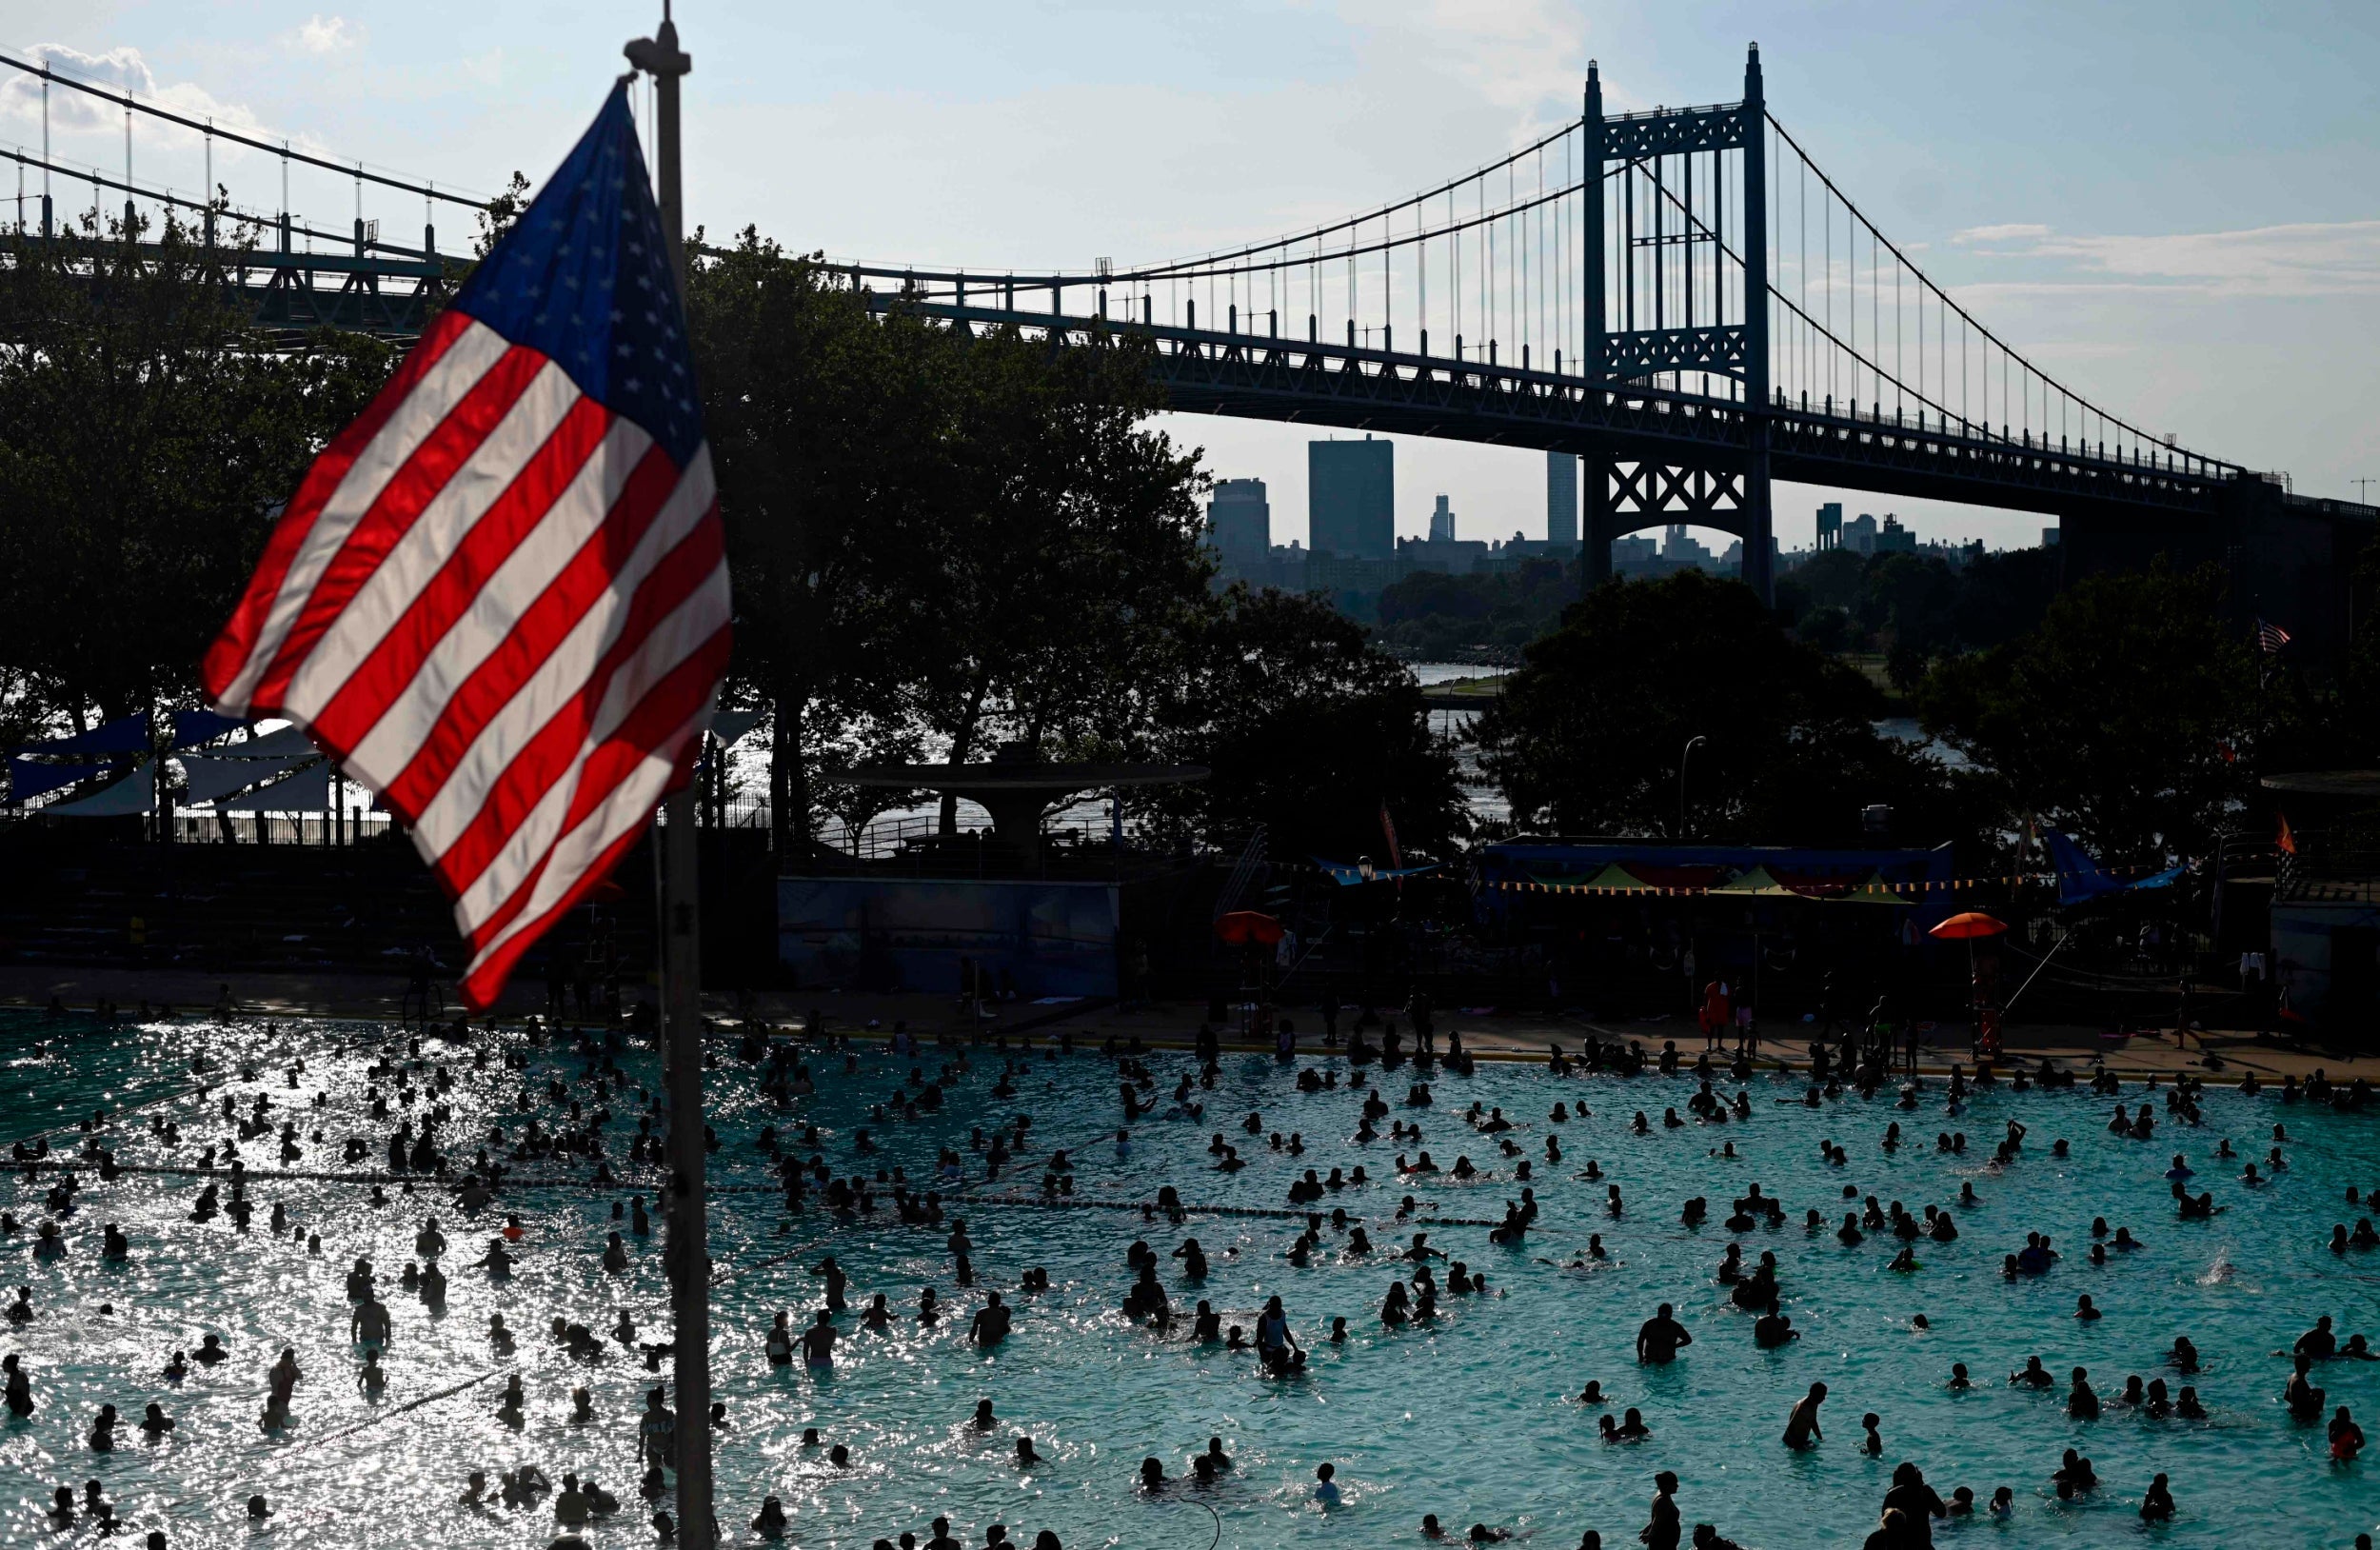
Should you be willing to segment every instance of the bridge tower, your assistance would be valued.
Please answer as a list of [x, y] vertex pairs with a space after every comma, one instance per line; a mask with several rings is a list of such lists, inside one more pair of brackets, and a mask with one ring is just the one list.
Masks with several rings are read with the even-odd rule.
[[1645, 527], [1688, 519], [1734, 532], [1742, 540], [1742, 579], [1773, 602], [1767, 178], [1765, 99], [1757, 44], [1748, 50], [1742, 100], [1734, 104], [1605, 116], [1598, 65], [1591, 61], [1585, 88], [1582, 128], [1588, 194], [1581, 202], [1586, 374], [1600, 391], [1622, 400], [1634, 389], [1682, 387], [1685, 377], [1728, 385], [1741, 420], [1733, 447], [1702, 464], [1633, 464], [1595, 450], [1583, 454], [1582, 585], [1590, 590], [1611, 577], [1610, 544], [1615, 538]]

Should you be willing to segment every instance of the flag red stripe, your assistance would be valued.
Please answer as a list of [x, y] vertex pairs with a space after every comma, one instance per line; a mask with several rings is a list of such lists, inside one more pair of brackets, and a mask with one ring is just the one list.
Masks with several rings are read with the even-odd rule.
[[[724, 623], [704, 642], [656, 683], [618, 729], [589, 754], [581, 771], [575, 797], [558, 834], [569, 835], [589, 820], [624, 783], [702, 710], [729, 658], [730, 631]], [[476, 951], [486, 951], [533, 901], [547, 868], [547, 858], [541, 858], [506, 900], [479, 923], [466, 921], [458, 908], [458, 926]], [[690, 768], [674, 772], [663, 790], [675, 790], [690, 774]]]
[[[642, 646], [614, 673], [588, 731], [574, 750], [564, 748], [565, 766], [523, 806], [517, 826], [504, 837], [458, 897], [458, 916], [467, 926], [489, 914], [519, 887], [541, 855], [563, 841], [572, 804], [578, 799], [583, 765], [644, 697], [674, 666], [695, 652], [728, 618], [727, 582], [724, 564], [695, 592], [652, 629]], [[425, 854], [436, 856], [465, 832], [479, 813], [443, 799], [414, 832]], [[565, 669], [572, 684], [585, 685], [594, 631], [583, 631], [566, 657], [557, 655], [556, 663], [580, 664]], [[536, 720], [552, 720], [570, 708], [571, 696], [525, 691]], [[504, 773], [496, 760], [486, 760], [462, 789], [482, 797]], [[524, 744], [539, 729], [525, 718]], [[605, 629], [617, 627], [617, 620], [604, 622]]]
[[410, 823], [418, 823], [482, 730], [496, 717], [578, 623], [609, 590], [619, 570], [664, 507], [680, 475], [659, 447], [649, 449], [623, 490], [604, 527], [523, 614], [507, 638], [459, 686], [406, 766], [387, 779], [385, 789], [391, 807]]
[[411, 682], [424, 661], [469, 608], [489, 579], [546, 515], [608, 431], [611, 414], [593, 399], [580, 399], [513, 483], [467, 531], [426, 587], [414, 597], [400, 619], [310, 722], [316, 739], [344, 756], [351, 751]]
[[665, 555], [631, 599], [617, 637], [585, 680], [585, 686], [535, 735], [497, 778], [486, 785], [476, 815], [437, 858], [435, 866], [458, 891], [468, 887], [537, 804], [578, 759], [620, 668], [633, 660], [650, 633], [716, 571], [724, 555], [720, 524], [706, 521]]
[[[439, 314], [356, 421], [337, 435], [310, 466], [268, 541], [256, 571], [233, 615], [204, 659], [202, 678], [211, 699], [225, 694], [253, 652], [289, 567], [333, 492], [359, 457], [452, 345], [474, 322], [468, 315], [451, 310]], [[244, 707], [221, 706], [228, 713], [240, 714]]]
[[[645, 831], [644, 824], [629, 825], [585, 867], [578, 878], [556, 902], [505, 939], [475, 958], [459, 988], [466, 1002], [475, 1006], [488, 1006], [524, 954], [553, 923], [580, 904], [605, 880]], [[679, 755], [678, 766], [663, 788], [664, 794], [680, 788], [691, 776], [693, 740], [689, 738]]]
[[486, 372], [382, 490], [326, 567], [250, 699], [258, 708], [279, 708], [290, 677], [386, 556], [499, 424], [546, 364], [540, 352], [515, 347]]
[[[510, 637], [524, 614], [602, 529], [652, 441], [634, 424], [615, 418], [604, 440], [535, 527], [500, 565], [352, 750], [349, 761], [367, 779], [383, 785], [409, 763], [457, 690]], [[517, 697], [506, 716], [519, 715]]]

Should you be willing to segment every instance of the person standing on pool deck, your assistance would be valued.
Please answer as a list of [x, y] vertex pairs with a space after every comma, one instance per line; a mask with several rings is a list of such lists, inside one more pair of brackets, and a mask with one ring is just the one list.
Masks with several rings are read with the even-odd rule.
[[1636, 1356], [1640, 1363], [1665, 1364], [1675, 1360], [1677, 1350], [1694, 1342], [1691, 1334], [1673, 1318], [1673, 1305], [1664, 1302], [1657, 1306], [1656, 1316], [1641, 1326], [1636, 1341]]
[[1795, 1405], [1783, 1436], [1784, 1445], [1795, 1450], [1804, 1450], [1824, 1439], [1818, 1423], [1819, 1408], [1829, 1392], [1826, 1383], [1819, 1381], [1812, 1383], [1805, 1397]]

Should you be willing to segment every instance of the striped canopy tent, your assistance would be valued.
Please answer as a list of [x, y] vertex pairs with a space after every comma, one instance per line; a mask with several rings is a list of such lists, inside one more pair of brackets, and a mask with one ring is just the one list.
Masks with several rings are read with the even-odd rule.
[[1586, 878], [1567, 877], [1557, 874], [1531, 874], [1532, 880], [1541, 885], [1565, 891], [1635, 893], [1658, 891], [1655, 886], [1640, 880], [1620, 864], [1614, 861]]
[[1710, 894], [1746, 897], [1801, 897], [1801, 891], [1781, 882], [1764, 865], [1755, 865], [1728, 882], [1709, 889]]
[[1875, 905], [1896, 906], [1909, 905], [1914, 902], [1900, 896], [1897, 886], [1882, 876], [1881, 871], [1875, 871], [1863, 881], [1850, 886], [1841, 892], [1824, 895], [1825, 902]]

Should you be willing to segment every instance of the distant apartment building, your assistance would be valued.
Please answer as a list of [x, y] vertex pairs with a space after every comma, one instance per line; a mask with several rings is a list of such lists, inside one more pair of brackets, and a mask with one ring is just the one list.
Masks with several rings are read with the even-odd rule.
[[1349, 559], [1389, 561], [1395, 556], [1393, 443], [1366, 436], [1362, 441], [1327, 440], [1309, 444], [1309, 529], [1306, 546], [1312, 552]]
[[1269, 506], [1265, 483], [1257, 478], [1220, 480], [1215, 487], [1207, 509], [1207, 540], [1225, 568], [1244, 572], [1262, 566], [1269, 559], [1271, 547]]
[[1579, 460], [1577, 455], [1559, 452], [1547, 452], [1547, 507], [1546, 543], [1562, 548], [1575, 546], [1579, 542]]

